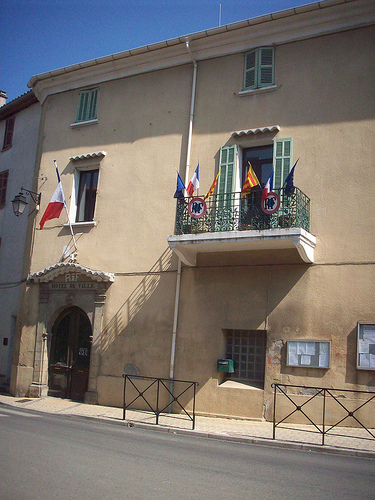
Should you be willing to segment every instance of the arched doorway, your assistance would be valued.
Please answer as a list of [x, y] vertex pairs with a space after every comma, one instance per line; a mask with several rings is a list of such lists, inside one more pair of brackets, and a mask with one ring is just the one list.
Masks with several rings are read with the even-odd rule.
[[77, 307], [71, 307], [66, 309], [59, 315], [54, 324], [52, 330], [52, 340], [49, 360], [49, 395], [83, 401], [88, 384], [92, 330], [91, 324], [87, 316], [84, 311]]

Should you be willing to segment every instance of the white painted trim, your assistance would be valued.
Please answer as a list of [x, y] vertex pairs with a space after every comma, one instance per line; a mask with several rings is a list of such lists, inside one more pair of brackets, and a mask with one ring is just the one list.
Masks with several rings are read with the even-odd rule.
[[255, 89], [251, 89], [239, 91], [238, 94], [241, 97], [248, 96], [258, 94], [274, 91], [278, 90], [281, 86], [282, 85], [273, 85], [265, 87], [260, 87]]
[[[97, 225], [97, 221], [93, 220], [93, 221], [74, 222], [71, 223], [71, 226], [76, 228], [83, 227], [94, 227]], [[69, 224], [63, 224], [64, 227], [69, 227]]]
[[169, 246], [180, 258], [186, 265], [195, 266], [198, 253], [207, 253], [230, 252], [260, 250], [265, 249], [277, 249], [296, 248], [303, 262], [310, 264], [314, 262], [314, 250], [316, 243], [316, 237], [303, 229], [299, 228], [277, 228], [273, 229], [221, 232], [213, 233], [190, 234], [178, 235], [171, 235], [167, 237]]
[[78, 127], [91, 125], [98, 124], [98, 119], [92, 119], [94, 120], [90, 120], [77, 122], [70, 124], [71, 129], [72, 128], [76, 128]]

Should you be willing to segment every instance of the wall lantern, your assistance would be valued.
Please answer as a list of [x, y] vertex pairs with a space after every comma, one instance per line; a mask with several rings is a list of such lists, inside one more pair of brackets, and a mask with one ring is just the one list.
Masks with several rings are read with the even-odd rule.
[[14, 215], [15, 214], [17, 217], [23, 214], [25, 208], [28, 203], [25, 195], [29, 195], [32, 199], [36, 205], [34, 210], [37, 211], [39, 210], [41, 196], [40, 192], [39, 194], [21, 187], [20, 193], [13, 198], [12, 202]]

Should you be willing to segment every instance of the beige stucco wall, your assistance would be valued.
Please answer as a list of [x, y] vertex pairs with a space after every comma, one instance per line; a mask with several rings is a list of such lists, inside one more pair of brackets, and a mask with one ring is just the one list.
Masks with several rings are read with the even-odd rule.
[[[198, 62], [196, 99], [190, 169], [200, 164], [201, 194], [207, 191], [217, 171], [220, 147], [234, 142], [231, 131], [274, 125], [281, 126], [276, 138], [293, 138], [293, 160], [300, 158], [295, 174], [295, 183], [311, 200], [311, 232], [317, 239], [314, 264], [308, 265], [281, 253], [209, 255], [198, 259], [197, 268], [182, 268], [174, 377], [199, 382], [196, 410], [201, 413], [258, 418], [272, 416], [272, 382], [367, 389], [374, 388], [375, 372], [355, 370], [356, 334], [357, 321], [375, 322], [374, 295], [374, 213], [363, 200], [373, 199], [374, 117], [374, 99], [373, 26], [276, 46], [276, 84], [280, 87], [272, 92], [241, 96], [243, 53]], [[75, 165], [68, 157], [104, 150], [107, 156], [90, 162], [100, 165], [99, 186], [95, 212], [96, 226], [79, 228], [77, 260], [80, 264], [116, 274], [114, 283], [108, 289], [98, 348], [100, 355], [98, 386], [98, 403], [121, 406], [122, 402], [122, 374], [127, 363], [136, 366], [142, 375], [169, 377], [177, 262], [167, 249], [166, 237], [174, 230], [176, 169], [184, 176], [192, 77], [192, 64], [176, 67], [99, 84], [98, 124], [73, 128], [78, 100], [79, 88], [48, 97], [43, 106], [45, 126], [40, 169], [49, 178], [44, 187], [42, 213], [56, 186], [53, 162], [56, 158], [69, 206]], [[267, 359], [264, 391], [246, 386], [223, 383], [216, 370], [216, 360], [224, 354], [224, 329], [268, 330]], [[285, 367], [285, 342], [292, 339], [331, 340], [331, 368], [327, 370]], [[48, 223], [43, 231], [36, 230], [31, 272], [36, 272], [57, 262], [70, 238], [68, 229], [61, 226], [65, 216]], [[258, 134], [236, 140], [240, 148], [271, 144], [276, 135]], [[22, 336], [31, 342], [33, 331], [31, 326], [23, 329]], [[25, 300], [35, 316], [37, 309], [34, 297]]]
[[[0, 209], [0, 279], [1, 285], [0, 294], [0, 386], [5, 389], [9, 389], [11, 365], [14, 343], [18, 305], [21, 287], [20, 283], [23, 277], [24, 253], [27, 240], [27, 229], [31, 219], [27, 217], [29, 211], [35, 210], [35, 205], [30, 196], [25, 196], [29, 205], [26, 209], [23, 217], [15, 218], [11, 201], [19, 193], [22, 186], [34, 190], [34, 181], [35, 158], [38, 141], [39, 126], [41, 111], [40, 103], [35, 103], [14, 113], [15, 119], [12, 146], [8, 149], [0, 151], [0, 172], [8, 171], [8, 177], [5, 206]], [[6, 118], [0, 121], [0, 146], [2, 149], [6, 124]], [[3, 342], [7, 338], [7, 345]]]

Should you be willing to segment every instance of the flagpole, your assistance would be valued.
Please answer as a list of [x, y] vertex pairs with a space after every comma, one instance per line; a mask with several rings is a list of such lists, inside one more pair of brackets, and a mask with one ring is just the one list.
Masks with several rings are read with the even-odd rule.
[[[63, 198], [64, 204], [64, 205], [66, 212], [70, 229], [71, 234], [75, 249], [76, 252], [77, 250], [77, 246], [74, 233], [73, 230], [70, 220], [68, 209], [66, 204], [65, 195], [63, 191]], [[58, 171], [57, 161], [55, 159], [54, 162], [58, 179], [58, 182], [61, 182]], [[61, 189], [63, 190], [61, 184]]]

